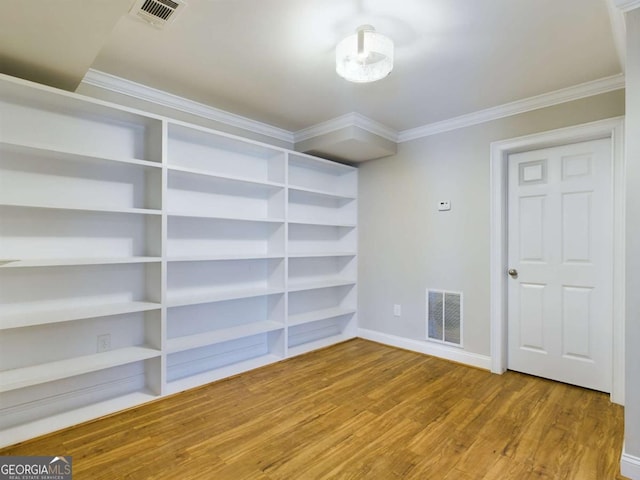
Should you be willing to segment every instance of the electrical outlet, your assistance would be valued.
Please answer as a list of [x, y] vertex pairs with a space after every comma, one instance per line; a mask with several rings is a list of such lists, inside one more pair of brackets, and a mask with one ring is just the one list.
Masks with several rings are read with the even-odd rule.
[[97, 340], [97, 351], [98, 353], [105, 352], [111, 349], [111, 338], [110, 334], [101, 334], [103, 335], [98, 335]]
[[393, 311], [394, 316], [396, 317], [400, 317], [401, 315], [401, 305], [397, 304], [394, 304]]

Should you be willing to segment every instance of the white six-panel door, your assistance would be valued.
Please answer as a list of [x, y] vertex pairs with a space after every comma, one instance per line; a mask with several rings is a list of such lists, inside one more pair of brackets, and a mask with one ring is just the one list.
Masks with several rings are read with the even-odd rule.
[[605, 139], [509, 155], [509, 285], [508, 289], [509, 331], [508, 368], [514, 370], [606, 392], [611, 391], [612, 301], [612, 202], [611, 144], [609, 139]]

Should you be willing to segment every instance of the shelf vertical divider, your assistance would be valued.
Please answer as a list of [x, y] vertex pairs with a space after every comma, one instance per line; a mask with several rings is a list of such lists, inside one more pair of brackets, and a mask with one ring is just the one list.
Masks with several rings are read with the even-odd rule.
[[161, 206], [161, 276], [160, 280], [161, 310], [160, 332], [161, 350], [160, 362], [159, 389], [161, 395], [165, 395], [167, 391], [167, 301], [167, 281], [168, 273], [167, 254], [168, 232], [167, 195], [168, 185], [168, 120], [162, 120], [161, 134], [160, 137], [162, 173], [161, 190], [161, 197], [162, 201]]
[[284, 240], [285, 270], [284, 287], [285, 291], [284, 296], [284, 317], [283, 321], [284, 327], [283, 337], [284, 347], [284, 358], [289, 358], [289, 337], [288, 339], [289, 331], [288, 321], [289, 315], [289, 152], [285, 152], [284, 179], [285, 186], [284, 193], [285, 202], [284, 209], [284, 217], [285, 221], [284, 230]]

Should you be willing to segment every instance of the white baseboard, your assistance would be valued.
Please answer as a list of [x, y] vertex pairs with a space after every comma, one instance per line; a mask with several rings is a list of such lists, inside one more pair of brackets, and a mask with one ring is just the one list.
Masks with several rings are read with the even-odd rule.
[[623, 451], [620, 462], [621, 474], [633, 480], [640, 480], [640, 457], [634, 456], [626, 453], [623, 446]]
[[387, 345], [396, 347], [441, 358], [463, 364], [487, 370], [491, 370], [491, 358], [488, 356], [468, 352], [457, 348], [425, 341], [420, 341], [397, 336], [366, 329], [358, 329], [358, 337]]

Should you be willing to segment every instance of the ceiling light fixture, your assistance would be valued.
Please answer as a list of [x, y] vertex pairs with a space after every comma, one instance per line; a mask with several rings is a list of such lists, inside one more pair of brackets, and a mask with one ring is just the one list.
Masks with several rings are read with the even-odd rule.
[[345, 38], [336, 46], [336, 73], [350, 82], [361, 83], [374, 82], [387, 76], [393, 68], [394, 46], [392, 40], [385, 36], [376, 32], [372, 25], [364, 25], [357, 28], [356, 33]]

